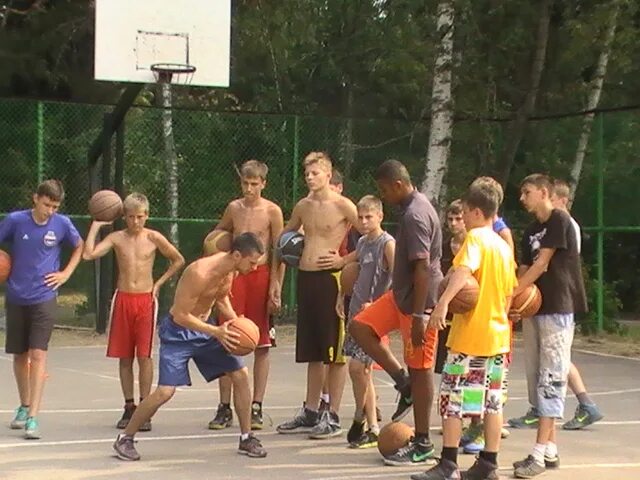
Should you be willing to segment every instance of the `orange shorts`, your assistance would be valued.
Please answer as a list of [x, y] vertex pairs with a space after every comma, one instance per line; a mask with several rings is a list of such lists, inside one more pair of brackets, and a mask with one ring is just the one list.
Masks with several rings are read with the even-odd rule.
[[371, 304], [368, 308], [364, 309], [355, 316], [354, 320], [372, 328], [380, 338], [395, 330], [400, 330], [403, 341], [404, 361], [409, 368], [418, 369], [428, 369], [433, 367], [437, 345], [437, 330], [427, 329], [424, 336], [425, 344], [420, 348], [413, 347], [411, 340], [411, 334], [412, 316], [400, 311], [395, 302], [392, 291], [388, 291]]
[[152, 349], [154, 327], [157, 314], [157, 303], [151, 293], [133, 293], [116, 291], [112, 300], [110, 322], [109, 338], [107, 352], [107, 357], [121, 358], [150, 357]]
[[258, 347], [274, 347], [270, 333], [271, 328], [270, 323], [269, 314], [267, 309], [270, 271], [269, 265], [265, 264], [257, 267], [257, 269], [247, 274], [240, 274], [235, 277], [232, 285], [230, 299], [233, 308], [237, 315], [242, 315], [251, 320], [258, 326], [260, 334]]

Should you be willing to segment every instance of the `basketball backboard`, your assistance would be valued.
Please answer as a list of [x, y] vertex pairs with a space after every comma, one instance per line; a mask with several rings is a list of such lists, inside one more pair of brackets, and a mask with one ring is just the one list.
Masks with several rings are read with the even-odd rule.
[[96, 80], [154, 83], [156, 79], [150, 67], [154, 64], [163, 63], [192, 65], [197, 68], [190, 82], [192, 86], [227, 87], [229, 83], [230, 34], [231, 0], [96, 0], [95, 47], [94, 76]]

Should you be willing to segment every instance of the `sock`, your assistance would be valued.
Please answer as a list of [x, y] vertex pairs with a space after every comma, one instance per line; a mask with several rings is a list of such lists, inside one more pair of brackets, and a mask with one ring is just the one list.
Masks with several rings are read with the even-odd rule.
[[242, 433], [240, 436], [240, 440], [243, 441], [248, 439], [250, 434], [248, 433]]
[[380, 431], [380, 428], [378, 424], [377, 424], [370, 426], [369, 430], [376, 435], [379, 435]]
[[427, 433], [417, 432], [416, 430], [415, 437], [415, 442], [418, 443], [422, 441], [424, 441], [428, 443], [430, 441], [428, 431]]
[[321, 401], [323, 401], [328, 404], [329, 402], [330, 404], [330, 398], [329, 394], [322, 393], [320, 396]]
[[589, 397], [588, 393], [587, 392], [583, 392], [575, 395], [578, 401], [581, 405], [586, 405], [590, 406], [595, 404], [594, 403]]
[[221, 403], [222, 407], [225, 409], [230, 409], [231, 407], [230, 408], [230, 403]]
[[253, 400], [252, 405], [258, 405], [259, 408], [262, 409], [262, 402], [254, 401]]
[[554, 458], [557, 456], [558, 452], [557, 444], [556, 444], [552, 442], [548, 442], [545, 449], [545, 456], [550, 458]]
[[27, 409], [31, 406], [28, 404], [27, 405], [21, 404], [21, 407]]
[[125, 438], [128, 438], [133, 439], [134, 437], [134, 435], [128, 435], [124, 433], [122, 433], [118, 435], [118, 440]]
[[441, 455], [443, 459], [449, 460], [449, 461], [457, 464], [457, 460], [458, 448], [454, 447], [443, 447], [442, 449], [442, 453]]
[[497, 465], [497, 457], [498, 453], [496, 452], [481, 451], [479, 454], [480, 458], [482, 458], [493, 465]]
[[544, 465], [544, 456], [546, 448], [546, 444], [542, 444], [536, 443], [533, 449], [532, 455], [537, 463], [541, 465]]
[[125, 399], [125, 409], [128, 409], [135, 408], [135, 406], [134, 399]]

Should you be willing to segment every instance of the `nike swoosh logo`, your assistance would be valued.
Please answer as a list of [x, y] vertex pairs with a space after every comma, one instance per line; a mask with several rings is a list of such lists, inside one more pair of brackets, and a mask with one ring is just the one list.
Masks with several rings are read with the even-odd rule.
[[578, 421], [582, 423], [583, 422], [588, 418], [588, 415], [583, 415], [585, 416], [577, 416], [576, 418]]
[[429, 453], [424, 453], [422, 454], [418, 453], [414, 453], [412, 456], [412, 461], [415, 462], [422, 462], [428, 459], [430, 455]]
[[524, 421], [523, 421], [526, 425], [530, 425], [538, 422], [538, 421], [537, 417], [536, 419], [524, 419]]

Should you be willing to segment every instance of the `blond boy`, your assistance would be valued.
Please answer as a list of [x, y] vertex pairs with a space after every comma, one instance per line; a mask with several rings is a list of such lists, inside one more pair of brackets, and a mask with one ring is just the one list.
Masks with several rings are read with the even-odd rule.
[[[96, 260], [114, 249], [118, 267], [117, 288], [112, 303], [107, 357], [119, 358], [119, 375], [125, 403], [122, 417], [116, 424], [117, 428], [125, 429], [135, 409], [133, 359], [138, 358], [139, 376], [138, 375], [140, 402], [150, 394], [153, 377], [153, 366], [151, 358], [154, 327], [157, 311], [157, 299], [161, 286], [183, 267], [185, 262], [183, 256], [160, 232], [146, 228], [145, 224], [149, 216], [149, 202], [144, 194], [132, 193], [124, 199], [124, 211], [125, 229], [111, 233], [96, 245], [96, 238], [100, 228], [113, 222], [96, 221], [92, 222], [87, 237], [82, 256], [84, 260]], [[157, 250], [171, 263], [164, 274], [154, 281], [153, 276], [153, 268]], [[151, 430], [151, 422], [147, 421], [141, 430], [147, 431]]]

